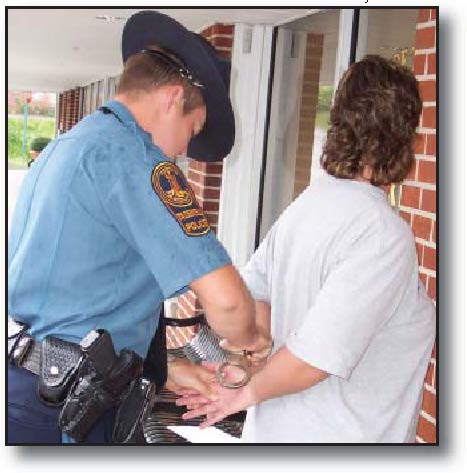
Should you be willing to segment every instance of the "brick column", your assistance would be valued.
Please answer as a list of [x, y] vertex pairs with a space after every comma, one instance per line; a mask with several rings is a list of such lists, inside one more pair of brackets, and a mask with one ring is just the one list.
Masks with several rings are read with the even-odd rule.
[[58, 109], [56, 113], [57, 113], [58, 117], [57, 121], [58, 125], [58, 134], [59, 134], [63, 133], [65, 129], [64, 118], [64, 108], [65, 98], [64, 93], [59, 93], [58, 105]]
[[80, 117], [79, 102], [81, 90], [78, 86], [77, 88], [65, 91], [59, 94], [58, 125], [59, 133], [64, 133], [69, 130], [79, 121]]
[[309, 33], [307, 36], [304, 71], [300, 108], [297, 155], [296, 160], [293, 200], [310, 184], [312, 156], [313, 151], [316, 111], [318, 102], [320, 71], [323, 52], [323, 35]]
[[[420, 277], [432, 300], [436, 303], [436, 184], [437, 167], [436, 144], [436, 44], [436, 9], [420, 9], [416, 28], [413, 69], [418, 81], [423, 104], [423, 110], [417, 133], [415, 152], [415, 165], [407, 179], [403, 184], [400, 205], [400, 214], [412, 227], [415, 237], [418, 256]], [[417, 432], [417, 442], [436, 443], [436, 346], [434, 346], [424, 385], [423, 402]]]
[[[218, 223], [220, 193], [222, 177], [223, 162], [211, 163], [204, 163], [190, 160], [188, 168], [188, 174], [187, 178], [194, 191], [196, 198], [203, 209], [213, 230], [217, 233]], [[216, 24], [205, 29], [201, 34], [213, 44], [218, 52], [225, 58], [230, 59], [233, 45], [234, 25]], [[179, 297], [175, 316], [181, 318], [188, 318], [202, 313], [202, 308], [192, 291], [188, 291], [187, 293]], [[197, 327], [177, 328], [167, 327], [167, 347], [173, 348], [187, 344], [197, 331]]]

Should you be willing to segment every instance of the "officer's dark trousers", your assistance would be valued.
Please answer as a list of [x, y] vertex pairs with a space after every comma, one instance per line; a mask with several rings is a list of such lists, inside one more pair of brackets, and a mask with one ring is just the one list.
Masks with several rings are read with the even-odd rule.
[[[60, 408], [47, 406], [40, 401], [37, 395], [37, 376], [24, 369], [9, 366], [8, 371], [8, 421], [7, 444], [58, 444], [62, 443], [62, 433], [58, 425], [58, 419]], [[114, 412], [109, 412], [96, 424], [87, 437], [84, 443], [91, 444], [99, 444], [110, 443], [114, 416]]]

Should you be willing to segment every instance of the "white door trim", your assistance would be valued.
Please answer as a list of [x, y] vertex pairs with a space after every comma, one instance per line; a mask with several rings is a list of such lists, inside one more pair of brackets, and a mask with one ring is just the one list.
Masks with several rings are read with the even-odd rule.
[[338, 84], [343, 74], [349, 65], [351, 48], [351, 43], [352, 27], [354, 15], [354, 9], [340, 9], [339, 35], [336, 56], [336, 65], [334, 83], [334, 94], [337, 89]]
[[[267, 147], [267, 156], [268, 160], [265, 173], [262, 218], [259, 242], [263, 239], [267, 231], [272, 225], [276, 217], [275, 208], [285, 208], [292, 199], [295, 179], [295, 155], [298, 141], [299, 123], [299, 109], [301, 100], [307, 36], [306, 32], [292, 31], [280, 26], [278, 30], [275, 60], [274, 85], [272, 92], [271, 101], [269, 140]], [[292, 56], [292, 40], [294, 44], [294, 53]]]
[[232, 61], [231, 87], [230, 92], [236, 120], [236, 139], [234, 148], [224, 164], [223, 170], [219, 217], [218, 236], [228, 251], [235, 265], [239, 267], [245, 264], [254, 251], [256, 224], [258, 208], [260, 179], [262, 163], [266, 117], [269, 75], [271, 66], [271, 54], [273, 26], [259, 25], [236, 24], [235, 28]]

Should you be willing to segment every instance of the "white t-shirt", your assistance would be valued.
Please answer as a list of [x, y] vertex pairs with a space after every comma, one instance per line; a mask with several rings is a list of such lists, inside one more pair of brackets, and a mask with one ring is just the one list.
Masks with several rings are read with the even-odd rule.
[[366, 183], [323, 175], [308, 188], [285, 210], [241, 273], [254, 298], [271, 304], [272, 334], [276, 350], [285, 345], [297, 357], [330, 374], [329, 378], [302, 392], [269, 400], [249, 409], [242, 438], [247, 442], [309, 443], [368, 442], [414, 442], [423, 383], [435, 336], [435, 310], [419, 280], [415, 243], [410, 227], [391, 209], [384, 191]]

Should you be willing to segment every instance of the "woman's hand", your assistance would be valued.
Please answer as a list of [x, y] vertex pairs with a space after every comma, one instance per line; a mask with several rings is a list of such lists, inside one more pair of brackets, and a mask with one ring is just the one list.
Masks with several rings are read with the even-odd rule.
[[176, 405], [186, 406], [188, 412], [182, 415], [184, 420], [192, 419], [201, 416], [205, 416], [205, 420], [200, 423], [200, 428], [211, 426], [232, 414], [243, 410], [255, 404], [255, 400], [254, 391], [250, 383], [241, 388], [235, 389], [230, 389], [222, 387], [218, 382], [214, 382], [211, 389], [212, 393], [211, 398], [188, 391], [180, 391], [181, 395], [176, 401]]

